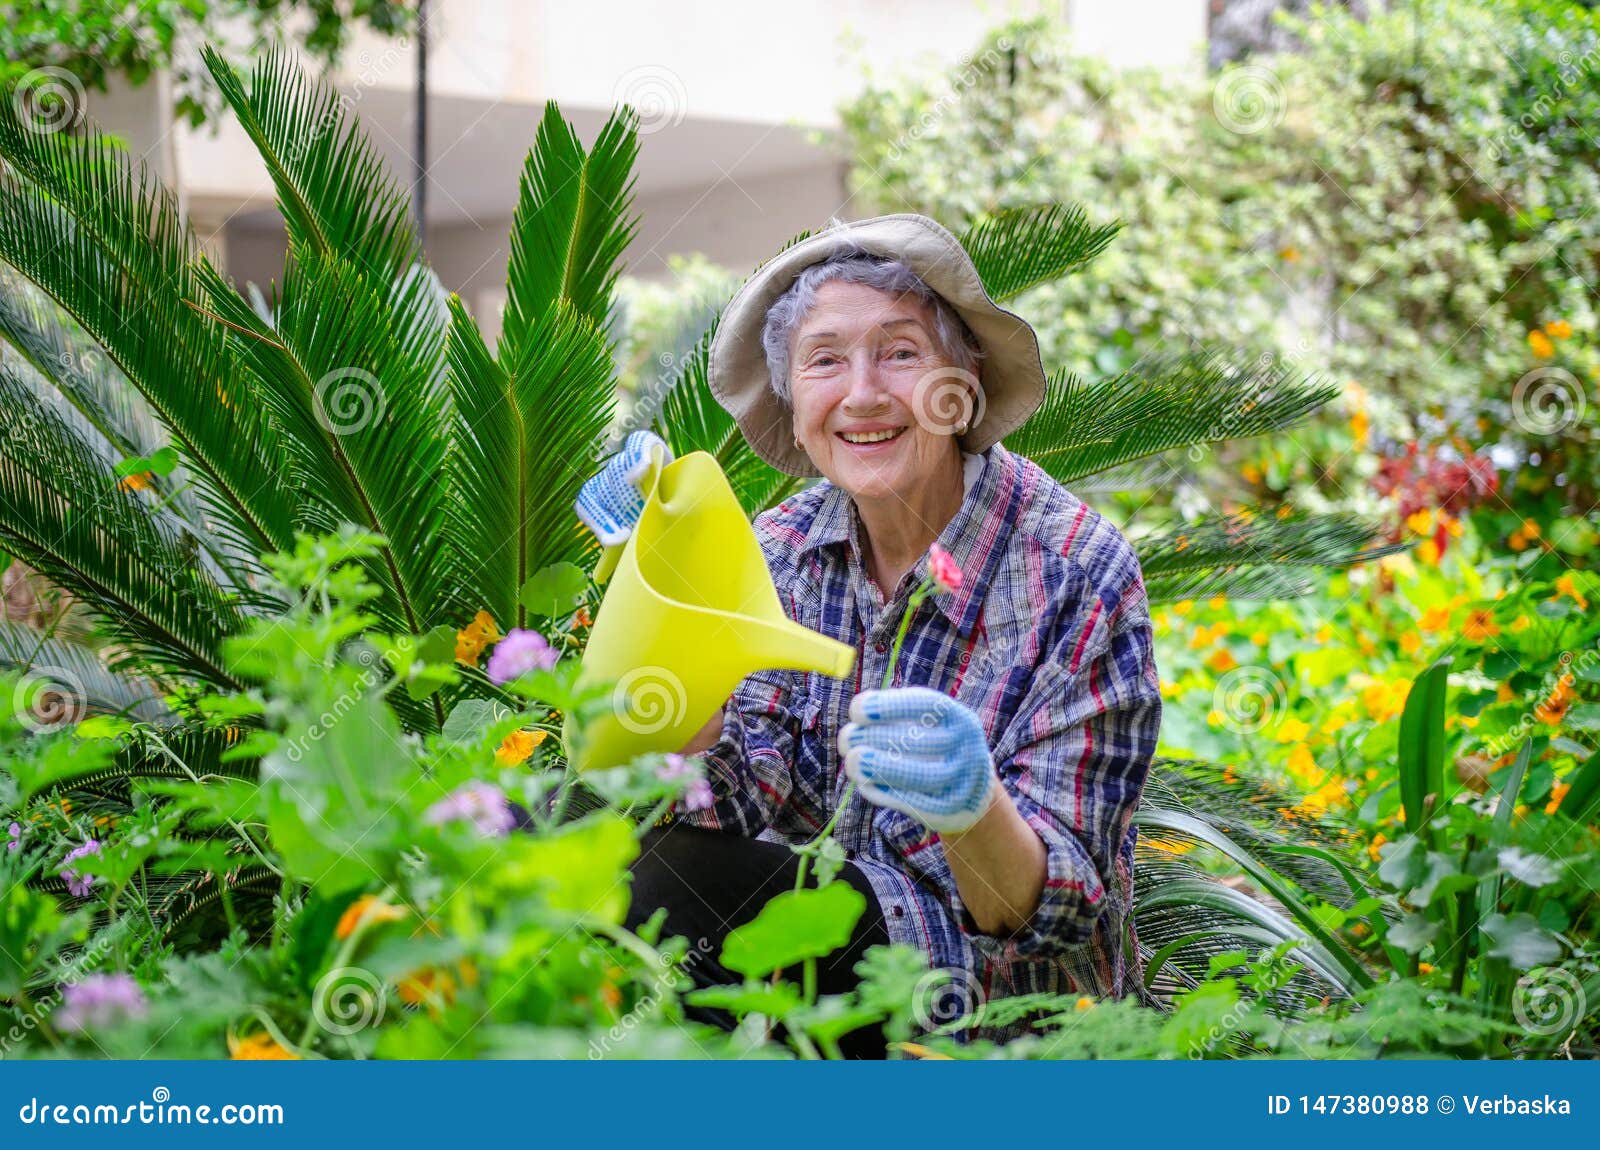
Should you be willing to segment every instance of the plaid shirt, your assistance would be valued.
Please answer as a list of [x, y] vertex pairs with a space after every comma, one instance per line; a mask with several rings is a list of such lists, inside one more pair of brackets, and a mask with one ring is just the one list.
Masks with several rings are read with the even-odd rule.
[[[1020, 932], [1005, 938], [983, 935], [966, 911], [937, 834], [906, 814], [853, 798], [834, 831], [850, 859], [871, 881], [892, 940], [922, 947], [936, 966], [953, 967], [964, 1009], [990, 998], [1043, 991], [1119, 996], [1131, 987], [1121, 939], [1129, 933], [1135, 828], [1130, 825], [1156, 745], [1161, 709], [1146, 596], [1136, 556], [1120, 533], [1032, 462], [997, 445], [978, 458], [961, 507], [938, 537], [965, 573], [961, 590], [930, 596], [910, 625], [893, 685], [926, 685], [947, 692], [980, 716], [1000, 778], [1016, 807], [1047, 848], [1047, 876], [1038, 909]], [[855, 674], [841, 681], [818, 673], [770, 670], [744, 679], [726, 710], [722, 739], [704, 755], [716, 802], [690, 822], [791, 844], [810, 841], [829, 818], [847, 785], [835, 743], [856, 691], [880, 684], [901, 616], [926, 564], [909, 571], [887, 603], [864, 571], [855, 505], [844, 491], [824, 481], [759, 516], [754, 523], [780, 596], [791, 619], [858, 648]]]

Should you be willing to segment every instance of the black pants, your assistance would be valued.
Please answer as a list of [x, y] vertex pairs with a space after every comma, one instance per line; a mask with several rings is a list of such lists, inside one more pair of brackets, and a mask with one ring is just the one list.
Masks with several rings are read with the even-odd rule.
[[[752, 920], [772, 897], [795, 888], [799, 859], [787, 846], [678, 824], [647, 831], [638, 858], [632, 866], [632, 896], [626, 923], [635, 930], [661, 907], [667, 911], [662, 937], [683, 936], [690, 949], [682, 967], [698, 986], [741, 983], [742, 978], [718, 962], [727, 933]], [[865, 874], [847, 862], [835, 881], [847, 882], [867, 898], [867, 906], [847, 945], [817, 960], [817, 988], [820, 995], [846, 993], [859, 982], [852, 970], [870, 946], [890, 944], [880, 907]], [[884, 1039], [880, 1028], [864, 1028], [842, 1038], [839, 1049], [849, 1058], [884, 1058]], [[724, 1011], [688, 1005], [688, 1017], [731, 1029], [735, 1021]], [[782, 975], [799, 981], [799, 969]]]

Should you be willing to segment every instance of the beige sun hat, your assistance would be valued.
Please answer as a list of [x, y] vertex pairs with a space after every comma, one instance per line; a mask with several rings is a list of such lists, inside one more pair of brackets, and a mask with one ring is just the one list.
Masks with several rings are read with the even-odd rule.
[[733, 416], [753, 450], [771, 465], [792, 476], [819, 475], [806, 453], [794, 444], [791, 410], [773, 391], [761, 334], [770, 308], [806, 268], [855, 249], [901, 260], [961, 315], [984, 351], [979, 374], [981, 394], [960, 444], [964, 451], [979, 454], [1026, 422], [1044, 400], [1046, 385], [1036, 334], [1026, 321], [997, 305], [985, 291], [974, 263], [954, 235], [936, 221], [918, 214], [893, 214], [851, 223], [839, 223], [786, 249], [760, 267], [741, 288], [724, 311], [709, 353], [708, 385], [719, 403]]

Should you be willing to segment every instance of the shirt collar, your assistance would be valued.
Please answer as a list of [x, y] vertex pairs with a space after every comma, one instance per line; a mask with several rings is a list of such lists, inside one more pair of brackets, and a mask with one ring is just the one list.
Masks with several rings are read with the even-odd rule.
[[[962, 504], [935, 541], [950, 554], [963, 574], [962, 586], [956, 592], [935, 594], [934, 602], [961, 636], [966, 637], [975, 625], [987, 587], [1002, 557], [1020, 506], [1020, 468], [1017, 457], [998, 444], [982, 454], [964, 458], [965, 493]], [[800, 550], [804, 552], [830, 544], [850, 541], [855, 506], [845, 490], [824, 482], [825, 491]]]

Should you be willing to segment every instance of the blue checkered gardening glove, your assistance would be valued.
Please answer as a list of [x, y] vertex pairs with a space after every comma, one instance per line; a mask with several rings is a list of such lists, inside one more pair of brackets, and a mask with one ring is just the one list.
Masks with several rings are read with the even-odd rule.
[[637, 525], [645, 503], [645, 495], [639, 483], [648, 473], [652, 464], [652, 451], [659, 451], [662, 466], [673, 461], [671, 449], [660, 437], [648, 430], [636, 430], [628, 436], [619, 452], [609, 457], [598, 472], [582, 485], [575, 506], [577, 516], [597, 537], [602, 545], [609, 547], [625, 543]]
[[938, 691], [918, 686], [865, 691], [855, 695], [850, 712], [851, 721], [840, 732], [839, 745], [847, 774], [857, 783], [863, 796], [874, 804], [902, 811], [940, 833], [962, 831], [974, 826], [993, 802], [998, 784], [982, 723], [971, 709]]

